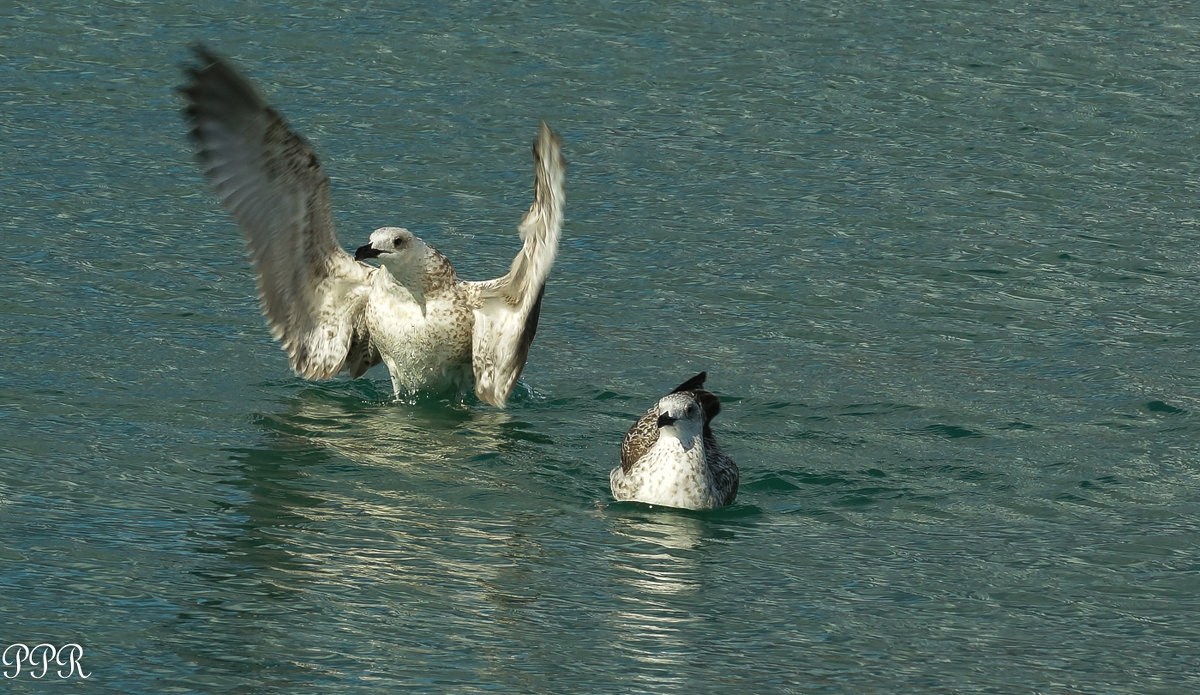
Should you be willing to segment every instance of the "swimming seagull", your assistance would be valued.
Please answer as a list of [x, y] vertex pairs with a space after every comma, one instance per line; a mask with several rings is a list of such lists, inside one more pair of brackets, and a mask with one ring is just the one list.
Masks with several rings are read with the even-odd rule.
[[702, 371], [659, 400], [630, 429], [622, 442], [621, 465], [610, 472], [611, 492], [617, 501], [636, 501], [649, 504], [690, 509], [708, 509], [731, 504], [737, 493], [739, 478], [738, 466], [718, 446], [709, 425], [720, 410], [720, 400], [702, 387], [707, 373]]
[[537, 327], [546, 278], [556, 256], [562, 221], [564, 169], [560, 138], [543, 122], [533, 148], [535, 171], [534, 201], [518, 227], [523, 246], [505, 276], [474, 282], [460, 280], [448, 259], [403, 227], [381, 227], [351, 256], [340, 244], [332, 220], [328, 178], [312, 149], [231, 65], [202, 46], [194, 49], [199, 64], [186, 68], [185, 112], [204, 172], [243, 233], [255, 266], [261, 306], [274, 338], [282, 343], [295, 373], [310, 379], [328, 379], [345, 370], [353, 379], [380, 362], [387, 364], [396, 397], [419, 391], [465, 391], [473, 381], [479, 399], [502, 408], [521, 373]]

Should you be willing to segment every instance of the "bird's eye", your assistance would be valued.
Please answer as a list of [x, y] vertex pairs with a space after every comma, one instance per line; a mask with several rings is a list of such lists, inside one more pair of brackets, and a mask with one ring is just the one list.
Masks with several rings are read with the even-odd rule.
[[397, 248], [401, 247], [405, 244], [406, 240], [404, 237], [396, 237], [393, 241], [394, 248]]

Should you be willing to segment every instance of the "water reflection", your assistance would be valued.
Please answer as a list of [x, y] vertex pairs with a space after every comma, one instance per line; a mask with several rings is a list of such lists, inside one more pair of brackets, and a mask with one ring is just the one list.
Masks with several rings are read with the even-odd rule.
[[696, 685], [682, 675], [688, 673], [698, 654], [705, 653], [706, 624], [711, 618], [696, 608], [710, 605], [717, 580], [705, 564], [710, 543], [731, 538], [734, 534], [710, 514], [645, 508], [640, 506], [615, 505], [611, 508], [619, 513], [612, 521], [613, 533], [635, 543], [623, 546], [623, 551], [614, 558], [613, 575], [622, 588], [617, 593], [618, 608], [611, 618], [616, 646], [639, 665], [630, 675], [640, 686], [657, 691], [692, 691]]
[[231, 661], [250, 660], [256, 662], [256, 693], [288, 692], [310, 681], [320, 670], [296, 660], [311, 655], [300, 653], [289, 642], [285, 627], [311, 584], [321, 580], [325, 570], [320, 562], [295, 549], [288, 539], [296, 530], [310, 524], [328, 500], [305, 486], [309, 471], [327, 465], [331, 457], [325, 449], [274, 437], [266, 448], [233, 450], [226, 468], [230, 474], [213, 493], [218, 521], [195, 532], [196, 552], [204, 560], [190, 571], [195, 583], [182, 597], [176, 625], [170, 629], [177, 654], [200, 667], [196, 673], [186, 675], [183, 685], [200, 690], [237, 687], [247, 676], [226, 672]]
[[705, 522], [702, 516], [681, 512], [666, 510], [647, 510], [638, 505], [631, 509], [623, 505], [613, 505], [613, 509], [624, 508], [629, 512], [614, 519], [614, 533], [632, 540], [673, 549], [684, 550], [695, 548], [704, 540], [706, 531], [712, 529]]
[[[230, 451], [228, 474], [215, 492], [219, 522], [197, 533], [198, 552], [209, 559], [191, 572], [201, 585], [179, 615], [180, 653], [200, 662], [218, 662], [235, 654], [264, 664], [259, 682], [272, 682], [280, 693], [330, 667], [329, 654], [341, 653], [338, 645], [321, 654], [321, 641], [338, 639], [336, 631], [310, 632], [313, 611], [367, 631], [374, 621], [382, 631], [399, 618], [425, 609], [443, 615], [450, 595], [457, 606], [521, 600], [519, 595], [503, 596], [504, 576], [494, 582], [496, 549], [510, 545], [516, 553], [539, 552], [509, 531], [494, 530], [478, 508], [495, 509], [498, 504], [479, 502], [481, 496], [508, 500], [512, 481], [493, 474], [494, 459], [544, 441], [523, 422], [504, 411], [445, 402], [395, 403], [364, 399], [320, 387], [302, 390], [278, 412], [257, 417], [262, 434], [260, 446]], [[309, 635], [314, 653], [297, 655], [292, 644], [301, 632]]]
[[476, 407], [459, 402], [432, 399], [407, 402], [362, 399], [314, 387], [305, 390], [289, 402], [287, 410], [279, 414], [262, 416], [260, 423], [273, 437], [299, 441], [326, 448], [355, 463], [390, 466], [452, 461], [467, 455], [501, 451], [514, 437], [534, 435], [523, 431], [526, 425], [514, 420], [507, 411]]

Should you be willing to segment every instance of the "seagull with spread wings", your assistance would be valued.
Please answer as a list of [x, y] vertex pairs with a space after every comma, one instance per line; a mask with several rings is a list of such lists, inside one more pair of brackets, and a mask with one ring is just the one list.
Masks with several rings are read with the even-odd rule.
[[503, 408], [522, 371], [538, 322], [546, 279], [556, 256], [563, 216], [564, 166], [560, 138], [543, 122], [532, 149], [535, 166], [534, 201], [518, 227], [523, 245], [505, 276], [485, 281], [461, 281], [447, 258], [405, 228], [381, 227], [352, 255], [342, 248], [333, 225], [328, 178], [312, 149], [230, 64], [203, 47], [196, 47], [197, 64], [187, 68], [188, 83], [181, 90], [187, 102], [185, 112], [204, 172], [242, 232], [254, 263], [262, 309], [274, 338], [282, 344], [296, 373], [309, 379], [327, 379], [345, 371], [354, 379], [379, 362], [387, 364], [396, 397], [422, 392], [466, 391], [472, 383], [479, 399]]

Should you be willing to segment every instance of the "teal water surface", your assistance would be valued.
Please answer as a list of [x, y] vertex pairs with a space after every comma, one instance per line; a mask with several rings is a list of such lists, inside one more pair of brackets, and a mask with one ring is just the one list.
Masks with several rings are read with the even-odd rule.
[[[1200, 295], [1200, 9], [1187, 3], [852, 3], [195, 3], [185, 10], [138, 2], [15, 2], [0, 14], [0, 224], [4, 231], [0, 302], [0, 644], [82, 645], [83, 692], [166, 693], [1190, 693], [1200, 691], [1200, 418], [1197, 299]], [[353, 249], [378, 225], [405, 225], [448, 255], [471, 280], [501, 275], [518, 244], [515, 227], [532, 194], [528, 145], [541, 118], [563, 134], [568, 165], [567, 221], [523, 383], [507, 409], [434, 399], [394, 404], [381, 367], [359, 381], [307, 382], [295, 377], [262, 322], [238, 232], [207, 189], [190, 154], [175, 87], [193, 41], [232, 57], [314, 146], [328, 169], [342, 242]], [[715, 433], [743, 470], [737, 504], [711, 513], [675, 512], [611, 502], [606, 480], [626, 428], [661, 393], [702, 369], [724, 404]], [[5, 681], [5, 692], [42, 692], [53, 686], [24, 672]]]

